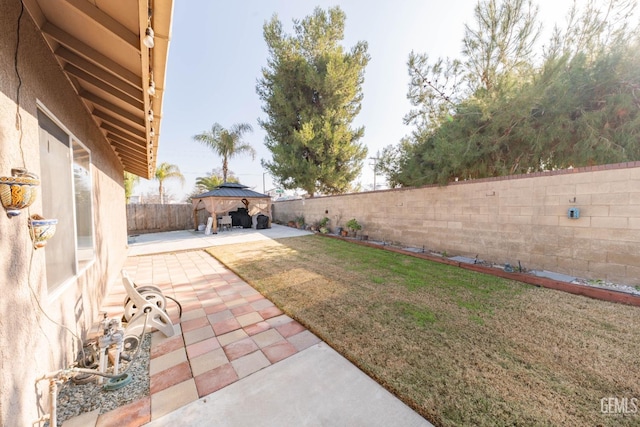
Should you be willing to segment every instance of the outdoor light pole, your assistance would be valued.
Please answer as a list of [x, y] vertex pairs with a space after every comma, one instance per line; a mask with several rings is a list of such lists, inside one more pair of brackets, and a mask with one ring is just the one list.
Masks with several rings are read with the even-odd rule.
[[377, 165], [377, 161], [380, 160], [379, 156], [379, 152], [378, 150], [376, 157], [372, 157], [368, 159], [375, 161], [374, 162], [372, 166], [373, 166], [373, 189], [375, 192], [376, 188], [376, 183]]
[[263, 194], [266, 194], [265, 177], [265, 176], [267, 173], [268, 172], [263, 172]]

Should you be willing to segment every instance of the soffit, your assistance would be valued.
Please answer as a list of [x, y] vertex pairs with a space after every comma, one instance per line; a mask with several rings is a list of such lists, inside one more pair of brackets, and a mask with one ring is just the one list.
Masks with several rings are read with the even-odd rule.
[[[23, 0], [24, 5], [36, 24], [59, 64], [80, 98], [127, 171], [148, 179], [154, 175], [161, 126], [164, 86], [173, 7], [173, 0]], [[149, 49], [142, 43], [148, 23], [149, 9], [151, 13], [150, 22], [155, 34], [153, 48]], [[148, 92], [151, 77], [155, 83], [155, 94], [151, 96]], [[153, 121], [148, 120], [148, 112], [153, 110]]]

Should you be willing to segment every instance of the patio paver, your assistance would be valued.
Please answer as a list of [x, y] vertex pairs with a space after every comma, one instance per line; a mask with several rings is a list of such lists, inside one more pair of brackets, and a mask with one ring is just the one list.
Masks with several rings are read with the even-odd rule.
[[[123, 418], [121, 413], [134, 412], [138, 425], [154, 420], [187, 404], [227, 386], [264, 368], [281, 361], [320, 341], [300, 324], [284, 314], [271, 302], [212, 257], [201, 250], [130, 257], [124, 267], [137, 285], [157, 285], [164, 294], [176, 299], [182, 306], [183, 312], [179, 318], [177, 303], [167, 300], [167, 312], [176, 323], [174, 337], [166, 337], [159, 331], [153, 332], [150, 356], [150, 396], [132, 404], [99, 416], [97, 425], [107, 425]], [[110, 303], [105, 309], [111, 317], [121, 315], [125, 289], [117, 282], [106, 300]]]
[[[171, 427], [179, 425], [249, 425], [282, 426], [285, 416], [289, 421], [288, 425], [318, 425], [319, 420], [333, 420], [335, 425], [431, 425], [348, 362], [321, 342], [318, 338], [277, 308], [274, 304], [200, 248], [210, 246], [308, 234], [288, 227], [275, 226], [261, 237], [260, 233], [225, 233], [225, 237], [197, 236], [190, 232], [171, 232], [140, 236], [138, 246], [130, 249], [125, 268], [138, 286], [153, 285], [160, 287], [165, 295], [177, 299], [182, 305], [183, 312], [180, 318], [177, 305], [171, 300], [167, 300], [167, 311], [174, 323], [175, 336], [167, 337], [157, 331], [152, 334], [150, 357], [155, 366], [150, 395], [99, 416], [95, 412], [77, 420], [83, 426], [107, 427], [112, 426], [136, 427], [147, 424], [160, 427]], [[111, 317], [122, 316], [124, 289], [120, 283], [114, 283], [101, 309]], [[213, 323], [208, 316], [228, 309], [231, 313], [224, 331], [216, 331], [217, 320]], [[253, 350], [230, 361], [225, 350], [238, 356], [233, 344], [238, 342], [237, 347]], [[72, 426], [75, 418], [64, 422]], [[245, 316], [256, 312], [262, 320], [255, 316]], [[295, 400], [296, 408], [290, 406]]]

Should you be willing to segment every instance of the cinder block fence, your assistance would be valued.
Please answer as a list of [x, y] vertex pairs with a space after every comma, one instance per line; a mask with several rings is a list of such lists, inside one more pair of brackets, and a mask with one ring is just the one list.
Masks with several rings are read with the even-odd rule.
[[308, 224], [326, 217], [330, 218], [330, 227], [344, 226], [349, 219], [356, 218], [370, 239], [381, 240], [457, 255], [461, 255], [516, 265], [518, 261], [527, 269], [543, 269], [585, 278], [602, 279], [634, 285], [640, 284], [640, 161], [540, 173], [457, 182], [444, 186], [429, 186], [276, 202], [273, 207], [275, 221], [286, 222], [302, 215]]

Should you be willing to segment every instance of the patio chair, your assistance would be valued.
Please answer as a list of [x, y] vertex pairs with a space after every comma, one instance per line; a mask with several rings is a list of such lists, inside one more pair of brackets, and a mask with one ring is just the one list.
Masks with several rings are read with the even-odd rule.
[[232, 218], [229, 214], [224, 216], [223, 215], [219, 222], [219, 227], [221, 231], [225, 229], [231, 230], [232, 228]]

